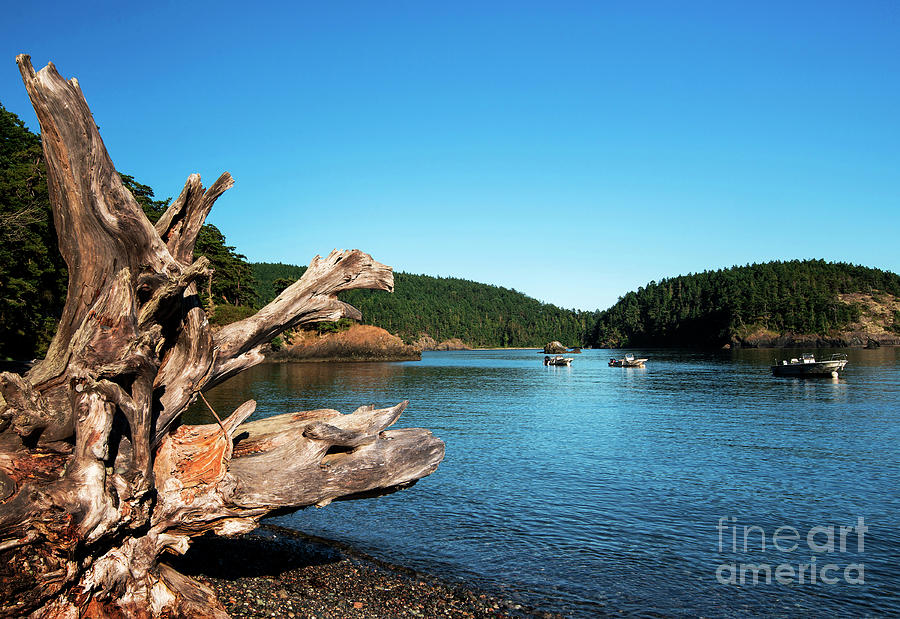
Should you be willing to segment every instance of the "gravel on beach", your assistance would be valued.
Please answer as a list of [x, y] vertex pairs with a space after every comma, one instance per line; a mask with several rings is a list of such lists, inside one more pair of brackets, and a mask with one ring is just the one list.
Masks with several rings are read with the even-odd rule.
[[171, 561], [173, 567], [210, 587], [234, 618], [254, 618], [273, 617], [330, 619], [335, 618], [436, 617], [472, 618], [521, 617], [555, 618], [559, 615], [537, 611], [510, 600], [379, 561], [345, 546], [278, 527], [264, 526], [253, 533], [233, 538], [204, 537], [196, 539], [186, 556]]

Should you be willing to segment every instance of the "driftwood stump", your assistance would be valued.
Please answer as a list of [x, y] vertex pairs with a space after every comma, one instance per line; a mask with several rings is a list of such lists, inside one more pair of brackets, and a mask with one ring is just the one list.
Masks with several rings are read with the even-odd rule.
[[359, 311], [335, 298], [340, 291], [358, 288], [393, 290], [392, 270], [359, 250], [333, 252], [326, 258], [315, 257], [304, 275], [254, 316], [212, 332], [197, 297], [195, 279], [210, 272], [207, 259], [192, 256], [196, 238], [215, 200], [234, 183], [226, 172], [207, 190], [195, 174], [154, 227], [116, 173], [76, 79], [64, 80], [52, 64], [35, 73], [28, 55], [16, 59], [40, 124], [59, 248], [69, 267], [68, 300], [47, 356], [24, 376], [0, 373], [0, 616], [67, 617], [94, 616], [228, 616], [211, 591], [159, 561], [166, 552], [185, 553], [192, 537], [209, 531], [228, 536], [251, 530], [269, 513], [392, 491], [433, 472], [444, 455], [443, 443], [424, 429], [389, 430], [407, 404], [376, 410], [368, 406], [346, 415], [326, 409], [282, 415], [244, 424], [256, 405], [248, 400], [219, 424], [183, 426], [179, 417], [199, 393], [262, 361], [261, 346], [289, 327], [347, 316], [359, 318]]

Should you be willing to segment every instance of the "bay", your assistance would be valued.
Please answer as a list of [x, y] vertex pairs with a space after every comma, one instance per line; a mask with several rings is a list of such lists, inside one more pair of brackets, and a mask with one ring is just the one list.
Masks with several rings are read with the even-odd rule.
[[[621, 351], [587, 350], [569, 367], [544, 367], [536, 350], [425, 352], [421, 362], [346, 364], [265, 364], [236, 377], [207, 394], [221, 415], [251, 398], [259, 402], [254, 418], [327, 406], [347, 413], [364, 404], [383, 406], [411, 400], [397, 427], [427, 427], [446, 442], [446, 458], [437, 471], [408, 490], [374, 500], [339, 502], [273, 519], [278, 524], [347, 543], [385, 560], [494, 591], [525, 604], [578, 617], [617, 614], [733, 616], [900, 615], [900, 448], [900, 349], [850, 350], [850, 365], [840, 379], [772, 378], [768, 368], [775, 359], [797, 356], [798, 351], [750, 350], [707, 352], [668, 349], [639, 351], [650, 359], [645, 369], [607, 368], [607, 360]], [[203, 412], [194, 407], [190, 421], [202, 421]], [[781, 527], [779, 546], [772, 539]]]

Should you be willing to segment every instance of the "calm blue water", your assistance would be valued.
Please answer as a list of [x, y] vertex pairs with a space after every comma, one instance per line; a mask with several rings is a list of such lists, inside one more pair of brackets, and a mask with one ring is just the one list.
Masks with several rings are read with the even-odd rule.
[[[219, 411], [230, 411], [247, 398], [258, 400], [257, 417], [328, 406], [349, 413], [361, 404], [389, 405], [408, 398], [411, 403], [397, 427], [427, 427], [446, 442], [446, 457], [437, 472], [409, 490], [374, 500], [337, 503], [275, 519], [275, 523], [348, 543], [383, 559], [489, 588], [544, 609], [585, 617], [608, 613], [721, 616], [875, 616], [900, 614], [900, 350], [850, 350], [850, 365], [841, 379], [788, 379], [769, 376], [768, 366], [779, 351], [641, 351], [651, 358], [645, 369], [608, 368], [609, 351], [584, 351], [569, 368], [544, 367], [536, 351], [435, 352], [409, 363], [264, 365], [212, 391], [210, 399]], [[771, 567], [770, 577], [744, 570], [744, 585], [727, 583], [749, 563]], [[800, 583], [799, 569], [815, 558], [816, 583], [807, 567]], [[780, 548], [772, 547], [772, 536], [779, 527], [794, 527], [781, 530]], [[747, 548], [744, 552], [744, 527], [750, 527]], [[840, 526], [846, 528], [841, 551]], [[775, 580], [777, 565], [784, 584]]]

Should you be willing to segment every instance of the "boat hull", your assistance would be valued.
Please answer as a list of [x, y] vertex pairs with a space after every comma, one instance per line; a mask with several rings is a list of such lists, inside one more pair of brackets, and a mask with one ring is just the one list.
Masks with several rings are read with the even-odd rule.
[[544, 365], [555, 366], [568, 366], [572, 364], [573, 358], [567, 358], [559, 356], [553, 357], [548, 356], [544, 358]]
[[636, 359], [632, 361], [620, 360], [612, 360], [608, 363], [609, 367], [622, 367], [641, 368], [645, 367], [646, 359]]
[[786, 364], [771, 366], [772, 374], [776, 376], [809, 377], [829, 377], [843, 370], [848, 360], [830, 360], [828, 361], [819, 361], [812, 363]]

